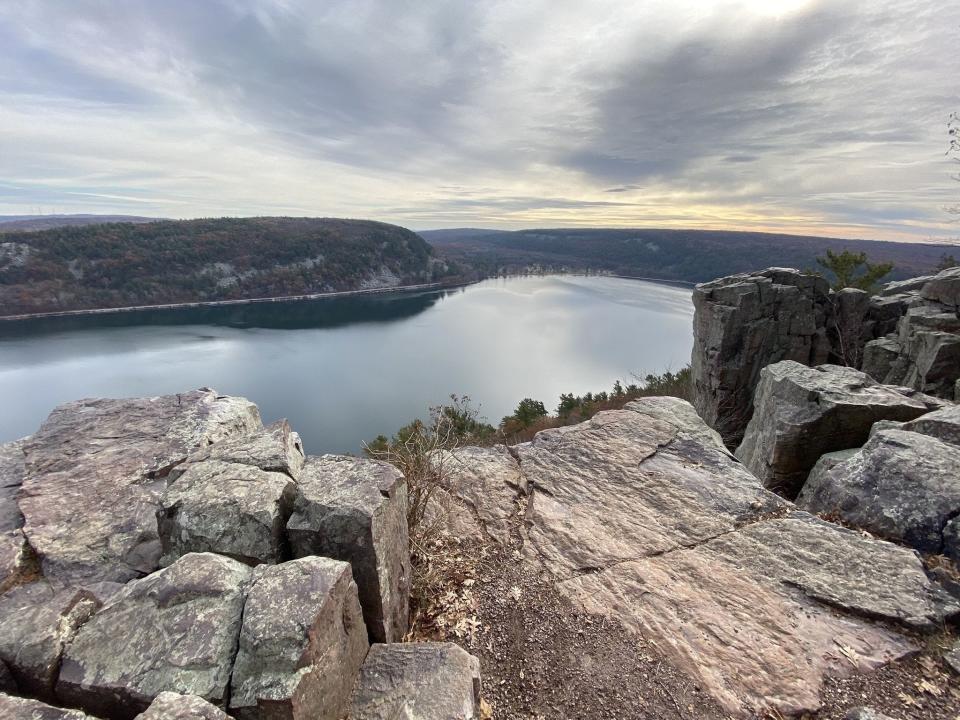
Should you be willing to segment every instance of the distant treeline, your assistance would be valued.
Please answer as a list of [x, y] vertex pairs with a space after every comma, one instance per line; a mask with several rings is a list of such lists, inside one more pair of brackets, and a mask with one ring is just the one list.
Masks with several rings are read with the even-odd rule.
[[437, 258], [431, 246], [413, 232], [397, 226], [368, 221], [306, 218], [222, 218], [197, 220], [102, 224], [0, 235], [0, 315], [69, 310], [296, 295], [453, 280], [463, 272], [457, 262]]

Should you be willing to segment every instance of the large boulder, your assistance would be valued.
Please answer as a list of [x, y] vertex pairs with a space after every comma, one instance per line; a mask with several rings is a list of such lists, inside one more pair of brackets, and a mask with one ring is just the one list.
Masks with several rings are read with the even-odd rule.
[[78, 710], [56, 707], [33, 699], [23, 698], [0, 693], [0, 716], [6, 720], [97, 720]]
[[354, 693], [349, 720], [392, 720], [396, 718], [415, 718], [419, 720], [472, 720], [480, 717], [480, 676], [478, 659], [453, 643], [407, 643], [390, 645], [376, 644], [372, 646], [364, 664]]
[[900, 429], [916, 432], [933, 437], [953, 445], [960, 446], [960, 405], [954, 405], [945, 407], [921, 416], [916, 419], [902, 425]]
[[124, 582], [156, 570], [160, 553], [155, 514], [167, 473], [200, 446], [257, 430], [262, 426], [256, 406], [242, 398], [221, 397], [211, 390], [200, 390], [177, 395], [120, 400], [96, 399], [68, 403], [55, 409], [34, 436], [24, 443], [26, 474], [19, 494], [19, 506], [25, 518], [24, 532], [41, 561], [44, 576], [50, 581], [63, 584], [104, 580]]
[[307, 557], [277, 566], [262, 566], [255, 569], [244, 612], [239, 647], [231, 683], [230, 711], [241, 720], [338, 720], [346, 711], [354, 683], [368, 648], [367, 634], [363, 622], [355, 584], [348, 564], [322, 557]]
[[147, 710], [137, 716], [135, 720], [230, 720], [229, 716], [218, 708], [199, 697], [192, 695], [186, 695], [170, 692], [162, 692], [156, 697]]
[[811, 475], [796, 502], [812, 512], [834, 515], [851, 525], [865, 529], [878, 536], [904, 543], [926, 553], [944, 553], [958, 556], [960, 549], [945, 542], [944, 526], [960, 512], [960, 454], [956, 446], [932, 436], [897, 428], [875, 431], [860, 451], [825, 472]]
[[937, 275], [928, 279], [921, 288], [920, 294], [924, 299], [938, 303], [952, 309], [955, 313], [960, 310], [960, 266], [943, 270]]
[[17, 587], [0, 597], [0, 659], [7, 665], [21, 691], [41, 698], [52, 699], [64, 649], [84, 623], [88, 621], [102, 604], [93, 592], [81, 589], [56, 590], [41, 581]]
[[861, 446], [866, 440], [874, 423], [880, 420], [908, 421], [928, 412], [926, 404], [920, 400], [908, 397], [894, 389], [881, 385], [864, 373], [849, 367], [830, 365], [808, 367], [794, 361], [783, 361], [763, 368], [754, 399], [754, 411], [736, 455], [767, 487], [791, 498], [796, 496], [817, 460], [825, 453]]
[[758, 273], [734, 275], [699, 285], [694, 290], [694, 346], [692, 356], [692, 371], [697, 410], [709, 425], [718, 431], [732, 447], [738, 443], [752, 412], [753, 392], [763, 366], [782, 360], [794, 360], [809, 366], [829, 361], [831, 349], [826, 330], [827, 317], [833, 313], [827, 280], [788, 269], [771, 268]]
[[289, 558], [285, 529], [296, 494], [296, 483], [286, 473], [262, 470], [258, 467], [219, 460], [203, 460], [184, 464], [186, 468], [162, 495], [157, 513], [158, 530], [163, 550], [161, 565], [168, 565], [183, 555], [193, 552], [216, 552], [250, 564], [281, 562]]
[[320, 457], [308, 457], [302, 471], [293, 511], [287, 524], [288, 536], [294, 558], [317, 555], [350, 562], [358, 588], [364, 619], [372, 641], [395, 642], [402, 639], [407, 631], [411, 574], [407, 513], [407, 488], [402, 474], [388, 463], [343, 456], [325, 455]]
[[140, 580], [130, 582], [81, 628], [64, 653], [56, 692], [61, 701], [83, 708], [92, 714], [129, 719], [146, 709], [157, 695], [165, 690], [195, 695], [221, 707], [227, 700], [231, 673], [251, 568], [224, 556], [204, 553], [185, 555], [169, 567]]

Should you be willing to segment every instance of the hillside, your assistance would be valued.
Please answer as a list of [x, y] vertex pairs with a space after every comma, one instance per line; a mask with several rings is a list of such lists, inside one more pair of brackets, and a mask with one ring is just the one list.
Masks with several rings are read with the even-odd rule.
[[55, 214], [53, 215], [0, 215], [0, 233], [35, 231], [64, 227], [80, 226], [109, 223], [144, 223], [157, 221], [159, 219], [141, 216], [119, 215], [76, 214]]
[[557, 268], [604, 270], [624, 275], [701, 282], [723, 275], [749, 271], [758, 266], [814, 267], [816, 257], [828, 249], [866, 252], [872, 261], [891, 261], [896, 266], [891, 278], [900, 279], [927, 273], [938, 264], [944, 254], [960, 255], [960, 246], [856, 240], [748, 232], [639, 229], [579, 229], [529, 230], [510, 232], [455, 229], [428, 231], [421, 234], [446, 257], [468, 262], [485, 274], [514, 271], [533, 265]]
[[451, 276], [451, 266], [436, 259], [430, 246], [415, 233], [397, 226], [358, 220], [265, 217], [162, 221], [143, 224], [119, 223], [5, 234], [0, 245], [0, 315], [183, 302], [194, 302], [367, 289], [430, 282]]

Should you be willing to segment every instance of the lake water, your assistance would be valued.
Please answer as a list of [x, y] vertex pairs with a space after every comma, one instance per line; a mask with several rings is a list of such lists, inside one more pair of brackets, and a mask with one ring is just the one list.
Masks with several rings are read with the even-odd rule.
[[686, 366], [692, 346], [692, 306], [689, 289], [610, 277], [549, 276], [495, 279], [454, 290], [341, 298], [313, 301], [66, 318], [0, 324], [0, 442], [31, 434], [56, 404], [84, 397], [160, 395], [209, 385], [224, 394], [243, 395], [257, 403], [266, 422], [285, 416], [302, 436], [308, 453], [360, 451], [363, 441], [392, 431], [455, 393], [468, 395], [494, 425], [526, 396], [541, 400], [550, 410], [556, 407], [560, 393], [609, 390], [615, 380], [633, 381], [633, 376]]

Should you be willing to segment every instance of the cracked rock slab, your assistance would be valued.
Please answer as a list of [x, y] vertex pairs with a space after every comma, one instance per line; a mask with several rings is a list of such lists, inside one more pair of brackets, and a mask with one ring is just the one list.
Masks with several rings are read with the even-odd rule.
[[56, 694], [64, 701], [98, 715], [128, 719], [145, 710], [159, 693], [166, 691], [193, 694], [221, 707], [226, 700], [247, 587], [252, 569], [221, 555], [198, 553], [183, 556], [172, 565], [145, 578], [128, 583], [95, 616], [82, 627], [64, 653]]
[[298, 434], [293, 431], [286, 420], [281, 420], [266, 427], [259, 431], [220, 441], [204, 447], [190, 455], [185, 462], [171, 469], [169, 476], [170, 482], [174, 481], [184, 473], [191, 464], [212, 460], [227, 463], [234, 463], [258, 468], [264, 471], [284, 473], [294, 480], [298, 480], [305, 458], [302, 442]]
[[213, 390], [199, 390], [177, 395], [128, 399], [90, 399], [63, 404], [53, 411], [36, 434], [24, 443], [26, 474], [20, 491], [19, 505], [25, 519], [24, 532], [41, 561], [43, 573], [48, 580], [64, 585], [105, 580], [124, 582], [156, 570], [160, 553], [155, 514], [167, 473], [200, 446], [258, 430], [262, 426], [256, 406], [244, 399], [218, 396]]
[[46, 704], [37, 700], [17, 697], [0, 693], [0, 716], [7, 720], [97, 720], [78, 710], [61, 708]]
[[532, 442], [517, 449], [523, 473], [533, 491], [527, 513], [530, 546], [555, 575], [564, 577], [692, 545], [727, 532], [763, 514], [786, 508], [788, 504], [766, 489], [716, 442], [715, 435], [700, 421], [694, 421], [689, 404], [676, 400], [676, 413], [663, 412], [662, 403], [639, 400], [622, 410], [601, 412], [585, 423], [539, 432]]
[[860, 451], [825, 472], [811, 476], [798, 499], [799, 506], [812, 512], [838, 515], [845, 523], [867, 530], [878, 536], [904, 543], [923, 552], [960, 555], [960, 548], [945, 547], [944, 531], [947, 525], [960, 511], [960, 455], [956, 446], [924, 434], [893, 428], [876, 431]]
[[449, 643], [405, 643], [388, 645], [376, 644], [372, 646], [360, 674], [349, 715], [350, 720], [391, 720], [395, 718], [415, 718], [419, 720], [472, 720], [479, 717], [480, 677], [479, 660], [455, 644]]
[[372, 641], [395, 642], [402, 639], [407, 630], [411, 573], [407, 513], [407, 489], [402, 474], [389, 463], [343, 456], [325, 455], [320, 457], [308, 456], [302, 472], [293, 511], [287, 524], [288, 537], [294, 557], [323, 556], [349, 562], [357, 585], [365, 622]]
[[0, 658], [8, 667], [21, 691], [46, 699], [52, 699], [64, 649], [84, 623], [88, 621], [102, 604], [93, 592], [80, 589], [57, 590], [42, 581], [13, 588], [0, 598]]
[[161, 565], [168, 565], [183, 555], [193, 552], [213, 552], [225, 555], [251, 565], [282, 562], [290, 556], [284, 529], [296, 495], [296, 484], [286, 473], [262, 470], [258, 467], [219, 460], [206, 460], [187, 464], [186, 469], [163, 493], [157, 515], [158, 532], [163, 550]]
[[355, 679], [369, 647], [355, 584], [349, 564], [321, 557], [306, 557], [276, 566], [262, 566], [255, 569], [244, 612], [238, 652], [232, 677], [230, 709], [240, 720], [338, 720], [346, 711]]
[[230, 720], [229, 716], [217, 707], [194, 695], [184, 695], [172, 692], [162, 692], [156, 697], [147, 710], [137, 716], [135, 720]]
[[930, 585], [914, 552], [866, 537], [797, 512], [785, 518], [762, 521], [698, 546], [615, 566], [604, 572], [582, 576], [563, 582], [560, 589], [588, 611], [618, 617], [624, 625], [655, 644], [679, 668], [690, 674], [732, 714], [751, 716], [772, 707], [785, 714], [815, 711], [820, 706], [819, 693], [825, 676], [868, 671], [918, 649], [906, 636], [868, 621], [863, 616], [884, 618], [909, 624], [927, 625], [948, 610], [943, 599]]
[[765, 486], [791, 498], [796, 497], [812, 469], [822, 454], [861, 446], [867, 439], [873, 424], [879, 420], [908, 421], [928, 412], [926, 404], [878, 383], [866, 374], [850, 367], [823, 365], [811, 368], [792, 361], [784, 361], [762, 368], [754, 399], [754, 413], [746, 429], [743, 441], [736, 451], [736, 455], [752, 473], [762, 480]]
[[25, 457], [23, 451], [25, 438], [0, 445], [0, 532], [8, 532], [23, 527], [23, 516], [15, 499], [22, 484], [25, 473]]

